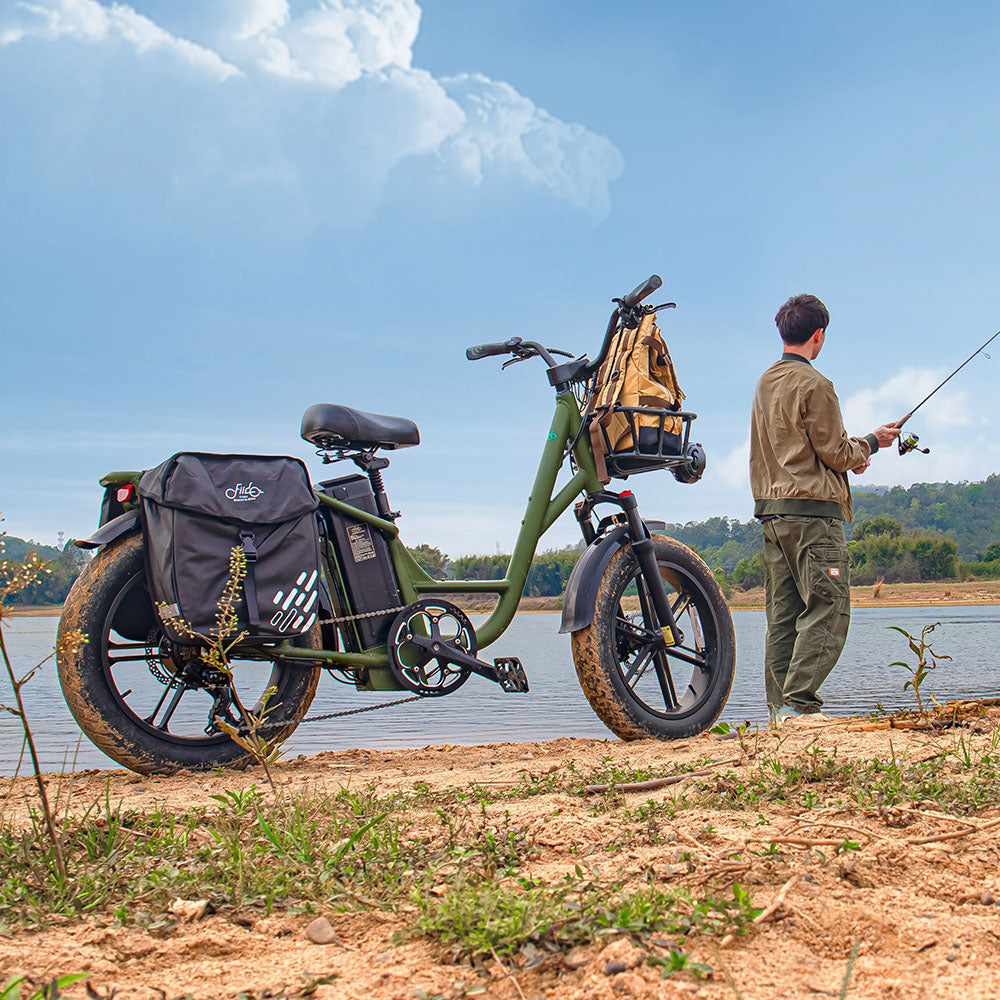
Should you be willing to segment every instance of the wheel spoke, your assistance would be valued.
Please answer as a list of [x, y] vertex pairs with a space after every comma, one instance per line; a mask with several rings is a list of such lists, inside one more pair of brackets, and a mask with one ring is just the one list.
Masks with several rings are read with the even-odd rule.
[[645, 643], [656, 638], [655, 634], [648, 630], [639, 628], [635, 623], [627, 619], [619, 617], [616, 622], [616, 628], [619, 634], [638, 643]]
[[164, 689], [152, 713], [143, 720], [145, 722], [149, 725], [152, 725], [152, 721], [156, 716], [164, 702], [172, 687], [168, 685]]
[[160, 722], [156, 724], [156, 728], [164, 732], [168, 731], [169, 722], [173, 715], [183, 695], [187, 691], [187, 687], [182, 680], [176, 690]]
[[704, 670], [707, 666], [707, 659], [703, 656], [699, 654], [693, 654], [682, 647], [673, 646], [669, 646], [665, 648], [666, 655], [674, 658], [699, 667]]
[[691, 604], [691, 596], [686, 593], [681, 593], [671, 609], [673, 615], [675, 619], [689, 609]]
[[148, 657], [144, 654], [140, 654], [138, 655], [108, 656], [108, 662], [112, 665], [122, 662], [126, 662], [137, 661], [146, 662]]
[[667, 659], [663, 654], [663, 650], [657, 650], [654, 659], [656, 674], [664, 700], [665, 706], [668, 711], [678, 707], [679, 703], [675, 691], [672, 677]]
[[625, 674], [623, 679], [628, 686], [634, 688], [635, 683], [642, 677], [654, 651], [654, 647], [649, 646], [639, 655], [638, 655]]

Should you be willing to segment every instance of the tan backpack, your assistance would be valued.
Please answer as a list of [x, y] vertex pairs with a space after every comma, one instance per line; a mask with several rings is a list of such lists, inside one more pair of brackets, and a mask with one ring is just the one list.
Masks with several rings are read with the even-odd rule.
[[606, 454], [637, 448], [636, 435], [645, 427], [653, 428], [657, 436], [662, 418], [664, 434], [683, 435], [683, 421], [678, 417], [663, 417], [659, 414], [625, 413], [615, 407], [642, 407], [658, 410], [680, 410], [685, 396], [679, 386], [670, 354], [657, 326], [655, 314], [646, 314], [637, 327], [619, 330], [599, 371], [588, 409], [593, 415], [590, 431], [599, 479], [604, 484], [611, 480], [605, 462]]

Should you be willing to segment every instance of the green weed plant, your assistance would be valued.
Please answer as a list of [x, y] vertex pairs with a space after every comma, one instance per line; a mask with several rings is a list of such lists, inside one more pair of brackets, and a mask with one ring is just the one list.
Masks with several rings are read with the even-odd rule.
[[927, 638], [942, 622], [937, 622], [922, 628], [919, 639], [900, 626], [886, 626], [888, 628], [898, 632], [907, 639], [910, 651], [917, 657], [917, 664], [911, 664], [905, 661], [895, 661], [889, 665], [905, 668], [911, 675], [911, 679], [904, 683], [903, 689], [912, 688], [917, 702], [919, 714], [926, 717], [926, 712], [921, 694], [921, 686], [926, 678], [938, 665], [939, 661], [953, 659], [950, 655], [939, 653], [934, 650]]

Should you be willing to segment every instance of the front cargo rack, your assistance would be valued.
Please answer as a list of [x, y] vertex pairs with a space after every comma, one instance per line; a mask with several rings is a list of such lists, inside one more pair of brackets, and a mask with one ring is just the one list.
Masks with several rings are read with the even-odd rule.
[[[631, 447], [615, 450], [604, 423], [597, 424], [603, 437], [606, 469], [611, 476], [617, 478], [660, 469], [675, 469], [679, 471], [692, 466], [692, 453], [690, 439], [691, 422], [697, 418], [697, 413], [630, 406], [599, 406], [587, 417], [592, 423], [608, 414], [621, 414], [625, 418], [632, 442]], [[675, 434], [666, 429], [667, 419], [680, 419], [683, 425], [683, 434]], [[639, 426], [638, 417], [652, 417], [656, 419], [655, 425]]]

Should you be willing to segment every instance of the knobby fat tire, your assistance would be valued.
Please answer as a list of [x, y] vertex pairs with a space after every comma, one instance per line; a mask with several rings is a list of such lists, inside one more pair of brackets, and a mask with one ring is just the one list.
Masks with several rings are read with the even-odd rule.
[[[207, 770], [218, 766], [241, 767], [251, 762], [251, 754], [227, 737], [210, 743], [159, 738], [140, 725], [138, 719], [124, 708], [111, 690], [101, 658], [108, 612], [115, 598], [136, 574], [144, 570], [142, 537], [134, 533], [108, 545], [86, 566], [67, 597], [59, 626], [60, 638], [70, 629], [79, 629], [89, 639], [71, 655], [58, 658], [57, 667], [60, 681], [69, 709], [88, 738], [103, 752], [123, 766], [141, 774], [170, 774], [180, 769]], [[278, 706], [269, 718], [276, 722], [288, 717], [289, 725], [267, 736], [281, 742], [291, 734], [313, 700], [321, 671], [319, 666], [276, 665], [269, 683], [278, 687], [271, 703]], [[297, 637], [296, 645], [314, 649], [321, 648], [320, 628], [316, 625], [309, 634]]]
[[609, 561], [598, 587], [593, 618], [589, 626], [572, 633], [573, 657], [581, 687], [595, 712], [614, 734], [624, 740], [649, 738], [676, 739], [691, 737], [705, 731], [716, 721], [726, 703], [733, 683], [735, 668], [735, 636], [730, 611], [714, 574], [697, 554], [676, 540], [657, 535], [652, 537], [658, 565], [671, 564], [673, 573], [684, 583], [695, 580], [705, 595], [715, 623], [716, 643], [713, 674], [704, 696], [684, 715], [674, 718], [662, 718], [644, 709], [625, 689], [615, 642], [616, 611], [623, 592], [638, 571], [638, 562], [630, 545], [623, 546]]

